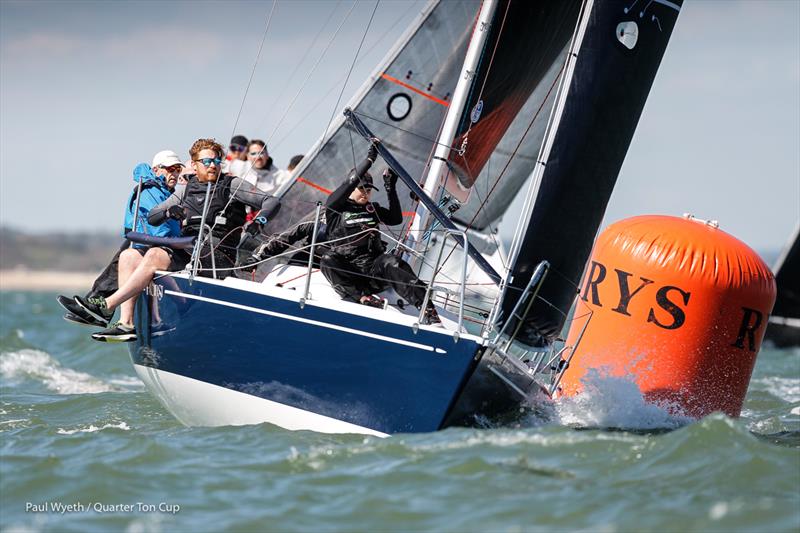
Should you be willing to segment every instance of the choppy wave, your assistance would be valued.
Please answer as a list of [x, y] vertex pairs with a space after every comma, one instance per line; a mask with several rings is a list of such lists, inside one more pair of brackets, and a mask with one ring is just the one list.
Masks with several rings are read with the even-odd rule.
[[762, 387], [775, 396], [785, 401], [793, 403], [800, 401], [800, 378], [775, 376], [769, 376], [755, 379], [751, 382], [751, 387], [754, 385]]
[[22, 379], [31, 379], [41, 382], [48, 390], [61, 394], [93, 394], [107, 392], [118, 392], [127, 391], [142, 385], [139, 381], [129, 377], [114, 379], [108, 382], [83, 372], [64, 367], [49, 354], [43, 351], [34, 349], [23, 349], [0, 354], [0, 375], [9, 380]]
[[562, 397], [555, 402], [557, 422], [570, 426], [636, 429], [674, 429], [690, 423], [695, 419], [683, 414], [680, 407], [672, 404], [659, 404], [647, 401], [636, 383], [629, 377], [616, 377], [608, 376], [597, 370], [591, 370], [582, 381], [584, 387], [583, 391], [573, 397]]

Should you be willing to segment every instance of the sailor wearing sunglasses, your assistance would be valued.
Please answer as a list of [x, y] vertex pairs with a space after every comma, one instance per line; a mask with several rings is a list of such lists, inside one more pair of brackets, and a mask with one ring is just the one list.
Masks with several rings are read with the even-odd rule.
[[264, 192], [273, 193], [288, 180], [290, 173], [283, 169], [276, 167], [269, 153], [265, 142], [259, 139], [254, 139], [248, 144], [246, 161], [231, 161], [229, 173], [244, 179]]
[[[261, 191], [243, 179], [220, 171], [224, 154], [222, 146], [213, 139], [199, 139], [192, 146], [190, 153], [196, 175], [190, 176], [187, 185], [178, 185], [173, 195], [150, 211], [148, 221], [153, 224], [162, 222], [170, 217], [182, 222], [182, 236], [199, 234], [208, 184], [212, 182], [205, 224], [211, 228], [212, 242], [205, 244], [209, 248], [200, 253], [204, 270], [211, 267], [211, 250], [213, 249], [215, 264], [220, 278], [230, 274], [236, 259], [236, 250], [245, 220], [245, 204], [258, 212], [252, 223], [258, 229], [277, 213], [280, 204], [277, 199]], [[207, 269], [205, 275], [210, 275]]]

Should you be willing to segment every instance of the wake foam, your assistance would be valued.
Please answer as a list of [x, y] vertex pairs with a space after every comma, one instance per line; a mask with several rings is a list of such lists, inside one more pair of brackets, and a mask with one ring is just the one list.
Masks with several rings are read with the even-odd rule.
[[555, 421], [561, 424], [580, 427], [635, 429], [672, 429], [692, 423], [694, 419], [684, 414], [680, 406], [668, 403], [653, 403], [646, 400], [632, 376], [620, 377], [609, 376], [601, 370], [591, 369], [582, 380], [584, 390], [575, 396], [558, 398], [555, 402]]
[[77, 433], [91, 433], [111, 428], [120, 429], [128, 432], [131, 428], [124, 422], [120, 422], [119, 424], [106, 424], [100, 427], [98, 427], [92, 424], [87, 427], [73, 429], [69, 429], [58, 428], [57, 432], [58, 434], [69, 435]]
[[47, 353], [43, 351], [32, 349], [22, 349], [17, 351], [8, 352], [0, 354], [0, 374], [7, 379], [28, 378], [42, 382], [48, 389], [60, 394], [92, 394], [106, 392], [118, 392], [131, 390], [131, 385], [142, 385], [137, 379], [134, 383], [125, 378], [108, 383], [89, 374], [62, 367], [60, 363]]

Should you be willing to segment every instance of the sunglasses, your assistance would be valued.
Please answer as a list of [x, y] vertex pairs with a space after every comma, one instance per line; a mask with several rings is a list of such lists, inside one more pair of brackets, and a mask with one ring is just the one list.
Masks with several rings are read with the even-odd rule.
[[180, 165], [174, 165], [167, 167], [163, 165], [159, 167], [171, 173], [178, 172], [182, 171], [183, 167]]
[[204, 158], [200, 159], [197, 159], [193, 161], [200, 162], [206, 167], [210, 167], [212, 163], [219, 167], [222, 161], [220, 158]]
[[249, 152], [248, 155], [252, 157], [266, 157], [267, 153], [264, 151], [255, 151], [253, 152]]
[[357, 189], [363, 193], [366, 194], [371, 193], [373, 189], [368, 187], [360, 186], [358, 186]]
[[229, 146], [229, 150], [232, 152], [243, 152], [247, 150], [247, 147], [242, 145], [233, 144]]

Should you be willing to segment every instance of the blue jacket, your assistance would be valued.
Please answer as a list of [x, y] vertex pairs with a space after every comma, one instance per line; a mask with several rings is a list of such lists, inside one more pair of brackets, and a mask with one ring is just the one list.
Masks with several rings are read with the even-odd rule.
[[[126, 228], [153, 236], [177, 237], [181, 235], [180, 225], [177, 220], [167, 219], [163, 224], [156, 226], [150, 225], [147, 220], [149, 211], [154, 207], [167, 199], [171, 194], [163, 178], [156, 176], [149, 165], [145, 163], [139, 163], [133, 171], [133, 180], [137, 185], [130, 194], [126, 207], [123, 231], [123, 236]], [[133, 228], [134, 214], [136, 207], [136, 194], [140, 178], [142, 184], [139, 205], [139, 213], [137, 221], [137, 228]]]

